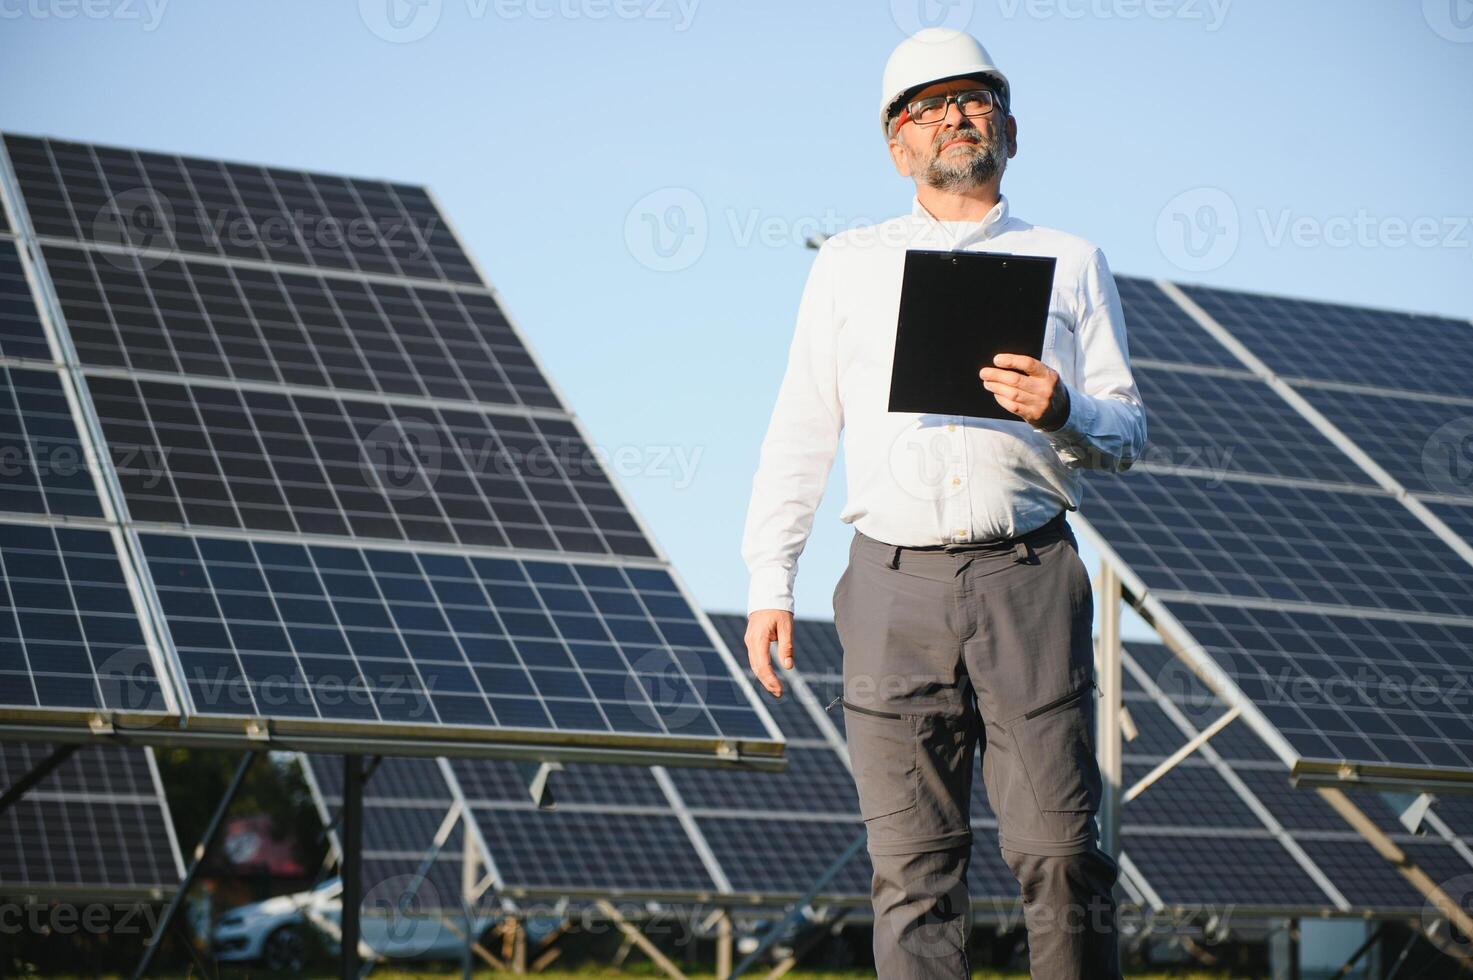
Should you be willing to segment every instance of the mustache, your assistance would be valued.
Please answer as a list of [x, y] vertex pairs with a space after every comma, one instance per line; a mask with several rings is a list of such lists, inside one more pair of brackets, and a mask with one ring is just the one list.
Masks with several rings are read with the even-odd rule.
[[933, 142], [933, 150], [939, 152], [942, 146], [948, 142], [955, 140], [965, 141], [977, 146], [982, 144], [981, 134], [975, 129], [968, 130], [954, 130], [942, 133]]

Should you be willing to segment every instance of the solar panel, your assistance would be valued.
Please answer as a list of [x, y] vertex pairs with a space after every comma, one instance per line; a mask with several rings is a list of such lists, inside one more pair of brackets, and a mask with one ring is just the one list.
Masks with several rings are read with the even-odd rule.
[[202, 715], [268, 716], [685, 737], [762, 738], [766, 730], [665, 571], [436, 553], [146, 534], [142, 543], [178, 653], [192, 711]]
[[1419, 372], [1411, 387], [1423, 392], [1468, 398], [1467, 378], [1473, 374], [1473, 325], [1464, 320], [1190, 286], [1184, 286], [1182, 291], [1283, 378], [1338, 382], [1370, 389], [1389, 387], [1385, 360], [1372, 354], [1394, 344], [1397, 350], [1421, 351], [1435, 358], [1438, 370]]
[[[94, 900], [107, 896], [157, 898], [177, 887], [184, 871], [166, 803], [148, 749], [102, 745], [81, 748], [0, 815], [0, 892], [10, 896], [85, 896]], [[45, 743], [0, 743], [0, 786], [10, 786], [44, 760], [56, 746]]]
[[319, 274], [276, 267], [261, 268], [187, 260], [163, 260], [49, 244], [42, 250], [83, 365], [421, 398], [447, 399], [561, 410], [561, 405], [491, 295], [419, 283], [394, 283]]
[[1473, 766], [1473, 723], [1468, 722], [1466, 681], [1473, 642], [1473, 625], [1386, 617], [1234, 607], [1230, 605], [1172, 602], [1167, 608], [1232, 677], [1305, 760], [1332, 761], [1349, 758], [1376, 763], [1458, 770]]
[[344, 270], [471, 283], [480, 281], [468, 259], [423, 189], [388, 182], [346, 178], [8, 134], [5, 141], [34, 230], [40, 236]]
[[53, 358], [15, 243], [9, 240], [0, 239], [0, 356], [51, 362]]
[[[475, 809], [476, 818], [505, 878], [535, 892], [575, 892], [585, 890], [591, 880], [599, 882], [598, 892], [683, 893], [716, 891], [716, 885], [675, 816], [661, 813], [616, 813], [568, 808], [545, 812], [529, 809]], [[577, 841], [576, 851], [567, 845]]]
[[[1348, 439], [1470, 541], [1462, 507], [1441, 504], [1473, 502], [1457, 453], [1457, 414], [1470, 399], [1452, 371], [1411, 392], [1392, 391], [1359, 354], [1389, 338], [1447, 352], [1451, 365], [1473, 357], [1473, 328], [1461, 321], [1136, 281], [1121, 287], [1149, 421], [1151, 451], [1125, 476], [1091, 473], [1081, 513], [1086, 530], [1125, 567], [1146, 613], [1188, 650], [1204, 651], [1234, 681], [1276, 753], [1304, 773], [1337, 771], [1342, 762], [1393, 778], [1467, 779], [1470, 757], [1467, 725], [1443, 697], [1410, 706], [1386, 700], [1388, 687], [1433, 669], [1444, 679], [1467, 673], [1466, 639], [1473, 626], [1473, 578], [1468, 557], [1322, 432], [1323, 423], [1283, 393], [1287, 382]], [[1322, 695], [1353, 670], [1367, 672], [1349, 701], [1331, 704]], [[1254, 356], [1239, 360], [1224, 338], [1227, 334]]]
[[[1184, 760], [1122, 808], [1124, 850], [1154, 890], [1169, 905], [1222, 907], [1230, 903], [1257, 909], [1315, 907], [1366, 914], [1393, 915], [1423, 906], [1422, 896], [1314, 791], [1292, 787], [1281, 761], [1265, 750], [1246, 752], [1243, 746], [1259, 741], [1240, 719], [1215, 734], [1205, 747]], [[1137, 737], [1123, 743], [1125, 782], [1128, 787], [1189, 737], [1164, 711], [1170, 705], [1197, 731], [1224, 714], [1229, 706], [1191, 679], [1191, 675], [1162, 644], [1130, 642], [1123, 655], [1125, 700]], [[1354, 804], [1438, 882], [1473, 872], [1473, 866], [1446, 843], [1408, 834], [1380, 793], [1344, 790]], [[1219, 760], [1244, 787], [1241, 791], [1227, 782], [1219, 768]], [[1156, 689], [1148, 693], [1141, 676]]]
[[262, 391], [112, 377], [90, 377], [88, 383], [132, 517], [138, 523], [343, 535], [349, 537], [651, 557], [653, 550], [577, 430], [565, 420]]
[[71, 517], [103, 517], [103, 511], [86, 453], [78, 434], [60, 373], [50, 370], [0, 366], [0, 461], [5, 479], [0, 485], [0, 511]]
[[1307, 485], [1274, 485], [1265, 482], [1188, 477], [1146, 470], [1118, 476], [1091, 476], [1083, 515], [1153, 592], [1231, 597], [1459, 617], [1473, 607], [1473, 578], [1467, 562], [1388, 494], [1347, 492]]
[[1148, 280], [1117, 276], [1116, 280], [1127, 322], [1129, 350], [1133, 364], [1160, 362], [1242, 371], [1243, 364], [1217, 341], [1204, 333], [1198, 325], [1154, 283]]
[[1397, 481], [1415, 494], [1473, 501], [1473, 474], [1461, 440], [1473, 434], [1473, 397], [1464, 404], [1451, 404], [1445, 401], [1388, 394], [1362, 388], [1353, 391], [1300, 384], [1298, 391]]
[[1473, 544], [1473, 505], [1456, 506], [1431, 504], [1428, 508], [1465, 541]]
[[54, 712], [87, 714], [102, 710], [155, 719], [174, 713], [145, 637], [118, 556], [117, 542], [108, 530], [0, 522], [0, 717], [21, 720], [35, 716], [50, 717]]
[[1373, 486], [1370, 477], [1325, 437], [1285, 411], [1282, 399], [1261, 381], [1244, 372], [1233, 375], [1164, 367], [1136, 367], [1134, 374], [1146, 408], [1149, 445], [1145, 459], [1154, 465], [1186, 468], [1219, 477], [1228, 474], [1259, 474], [1284, 478]]
[[[24, 513], [92, 517], [137, 567], [139, 595], [159, 634], [160, 691], [175, 694], [182, 729], [295, 738], [404, 751], [425, 737], [492, 754], [577, 745], [578, 758], [667, 759], [673, 754], [773, 766], [781, 751], [776, 731], [616, 488], [596, 452], [422, 188], [11, 135], [4, 142], [21, 200], [9, 202], [34, 266], [0, 256], [0, 357], [35, 356], [45, 339], [29, 293], [44, 297], [78, 402], [59, 411], [55, 380], [2, 363], [13, 412], [0, 400], [0, 447], [50, 459], [93, 445], [109, 507], [86, 495], [91, 473], [44, 474], [34, 465], [6, 493]], [[81, 706], [94, 662], [67, 661], [65, 705]], [[363, 234], [328, 238], [331, 226]]]
[[[462, 866], [464, 851], [463, 824], [455, 827], [430, 864], [423, 883], [415, 888], [413, 878], [432, 849], [434, 838], [455, 800], [435, 760], [385, 757], [380, 762], [363, 788], [364, 827], [361, 861], [363, 880], [369, 895], [380, 895], [391, 902], [412, 901], [414, 909], [461, 912]], [[334, 756], [309, 755], [299, 756], [324, 826], [335, 826], [342, 801], [343, 759]]]

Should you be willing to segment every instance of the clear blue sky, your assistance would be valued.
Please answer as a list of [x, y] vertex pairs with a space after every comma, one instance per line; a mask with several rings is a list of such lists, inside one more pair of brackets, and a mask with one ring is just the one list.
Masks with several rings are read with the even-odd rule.
[[[746, 590], [738, 544], [753, 467], [782, 370], [798, 298], [813, 253], [800, 244], [807, 233], [881, 219], [908, 209], [912, 186], [891, 170], [878, 130], [879, 73], [888, 51], [926, 16], [973, 30], [1012, 79], [1021, 144], [1003, 185], [1018, 215], [1095, 240], [1117, 272], [1468, 317], [1473, 314], [1473, 114], [1473, 9], [1466, 0], [952, 0], [464, 0], [195, 3], [135, 0], [0, 0], [0, 127], [14, 131], [424, 183], [432, 188], [599, 445], [699, 600], [712, 609], [740, 609]], [[837, 520], [844, 490], [837, 467], [798, 577], [798, 612], [826, 616], [851, 531]], [[1223, 233], [1188, 242], [1178, 221]]]

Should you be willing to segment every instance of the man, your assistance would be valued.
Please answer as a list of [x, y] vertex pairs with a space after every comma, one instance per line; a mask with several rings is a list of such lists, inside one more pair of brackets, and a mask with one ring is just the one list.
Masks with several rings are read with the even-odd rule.
[[[916, 185], [911, 214], [828, 238], [815, 260], [802, 297], [788, 364], [762, 449], [744, 534], [743, 555], [751, 574], [746, 640], [752, 670], [774, 698], [784, 690], [768, 652], [774, 640], [782, 667], [793, 667], [792, 591], [796, 568], [843, 431], [849, 496], [841, 518], [857, 528], [832, 605], [844, 653], [843, 719], [873, 866], [874, 948], [878, 973], [883, 978], [968, 977], [970, 799], [974, 752], [981, 751], [984, 784], [998, 823], [1002, 856], [1020, 883], [1034, 978], [1106, 980], [1119, 976], [1112, 891], [1118, 868], [1096, 843], [1101, 780], [1094, 753], [1092, 590], [1064, 513], [1079, 506], [1082, 468], [1124, 471], [1145, 448], [1145, 414], [1128, 363], [1124, 321], [1115, 284], [1099, 248], [1070, 235], [1012, 217], [999, 183], [1018, 146], [1008, 82], [976, 39], [955, 30], [927, 29], [899, 44], [885, 67], [881, 119], [894, 168]], [[1042, 359], [1004, 353], [977, 378], [1018, 421], [887, 412], [887, 403], [905, 250], [953, 249], [1055, 256], [1056, 270]]]

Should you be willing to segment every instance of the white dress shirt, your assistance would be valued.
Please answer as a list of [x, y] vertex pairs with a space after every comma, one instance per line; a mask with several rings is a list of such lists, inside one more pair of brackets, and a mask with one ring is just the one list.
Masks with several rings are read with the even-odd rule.
[[[743, 535], [742, 554], [751, 575], [747, 609], [792, 609], [796, 569], [843, 433], [848, 496], [840, 518], [871, 537], [893, 545], [922, 546], [979, 541], [1026, 532], [1080, 503], [1083, 468], [1123, 471], [1144, 451], [1146, 417], [1129, 365], [1124, 318], [1114, 281], [1101, 250], [1078, 237], [1011, 217], [1004, 196], [982, 221], [939, 221], [914, 197], [911, 214], [839, 233], [823, 242], [805, 284], [785, 373], [761, 450]], [[906, 249], [959, 249], [1057, 257], [1042, 358], [1067, 385], [1071, 411], [1062, 428], [1049, 433], [1018, 420], [896, 413], [887, 410], [904, 260]]]

